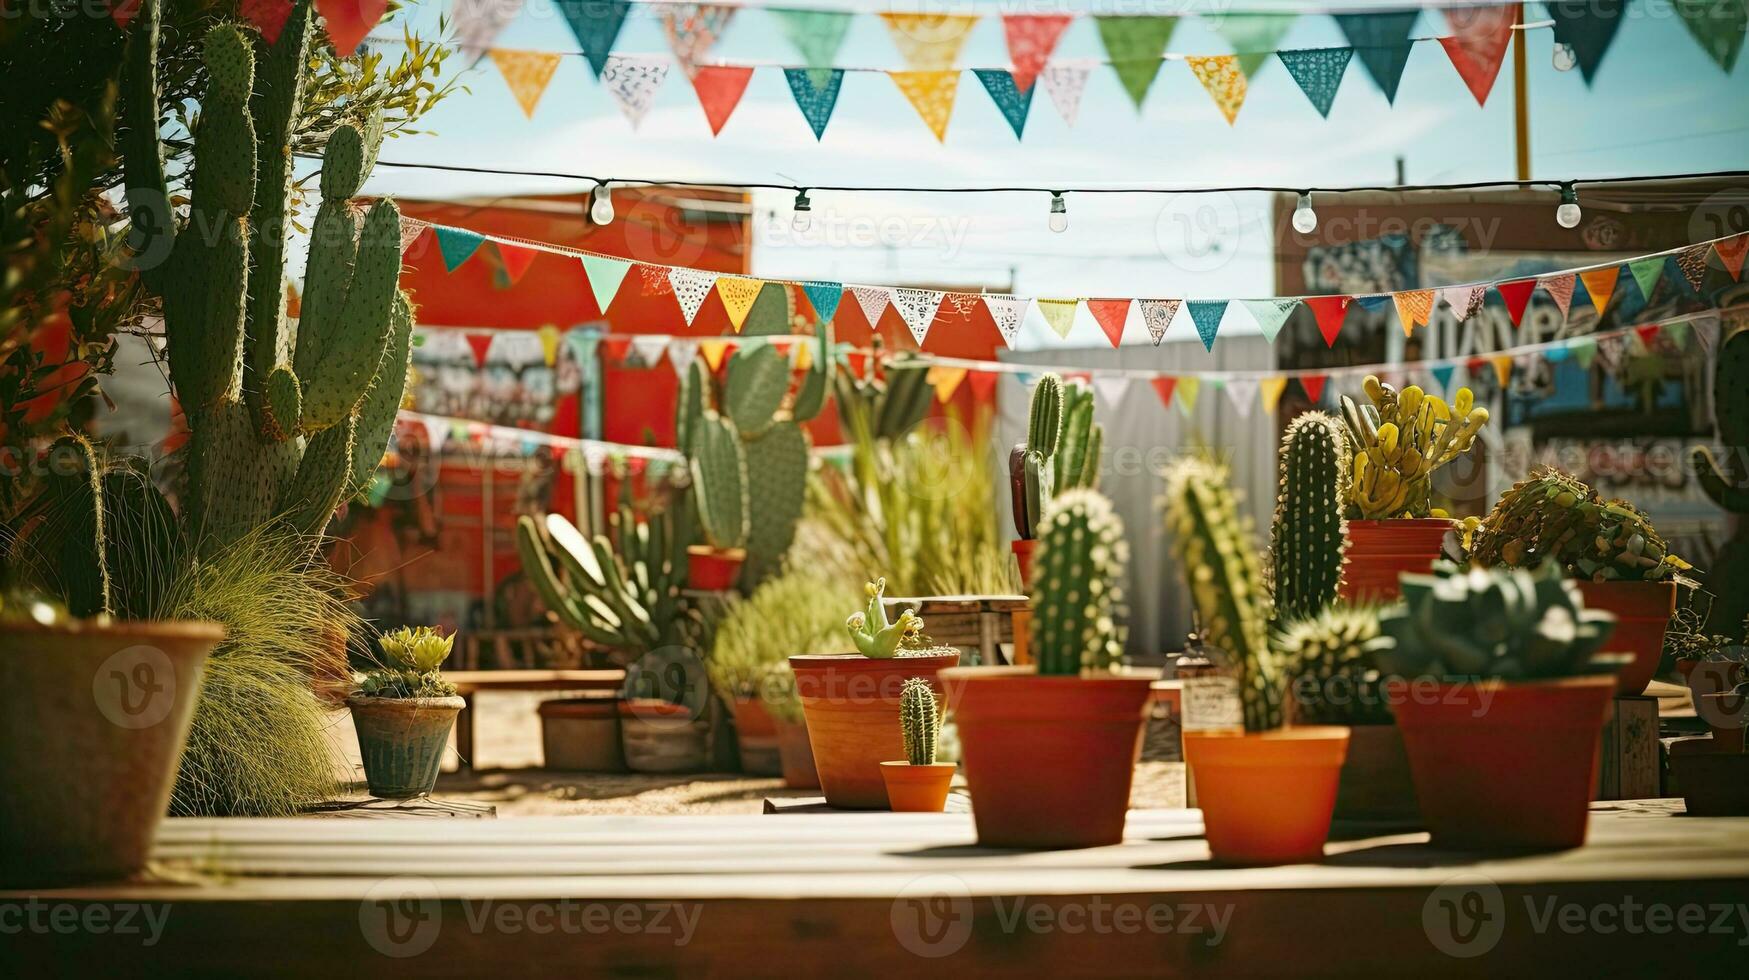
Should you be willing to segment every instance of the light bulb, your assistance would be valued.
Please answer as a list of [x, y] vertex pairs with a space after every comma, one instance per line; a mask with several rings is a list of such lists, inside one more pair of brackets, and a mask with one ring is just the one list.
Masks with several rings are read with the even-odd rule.
[[806, 233], [811, 226], [811, 203], [806, 190], [798, 190], [793, 208], [792, 229], [799, 233]]
[[607, 184], [603, 183], [597, 185], [592, 192], [593, 200], [590, 211], [591, 220], [596, 224], [605, 226], [611, 223], [615, 216], [610, 193]]
[[1563, 72], [1570, 71], [1577, 65], [1577, 58], [1575, 50], [1569, 43], [1556, 43], [1553, 47], [1552, 59], [1554, 68]]
[[1068, 221], [1066, 213], [1066, 202], [1062, 192], [1053, 192], [1051, 197], [1049, 219], [1049, 227], [1052, 232], [1059, 233], [1065, 232], [1068, 226]]
[[1581, 220], [1582, 214], [1574, 187], [1570, 183], [1562, 186], [1562, 198], [1556, 212], [1556, 220], [1560, 227], [1570, 229], [1577, 227]]
[[1318, 220], [1316, 214], [1313, 209], [1309, 192], [1301, 192], [1298, 197], [1297, 205], [1292, 217], [1292, 227], [1301, 234], [1309, 234], [1316, 229]]

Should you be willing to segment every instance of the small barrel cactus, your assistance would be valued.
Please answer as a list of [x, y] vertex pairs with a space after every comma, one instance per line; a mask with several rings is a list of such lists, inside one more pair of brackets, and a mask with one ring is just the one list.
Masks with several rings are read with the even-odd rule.
[[1272, 647], [1292, 695], [1294, 720], [1299, 723], [1349, 725], [1390, 724], [1393, 720], [1384, 698], [1376, 654], [1391, 641], [1381, 639], [1380, 607], [1337, 605], [1323, 607], [1306, 617], [1286, 620], [1275, 635]]
[[912, 766], [934, 765], [940, 729], [940, 714], [935, 692], [930, 682], [923, 678], [909, 678], [904, 682], [900, 696], [900, 717], [903, 741], [907, 758]]
[[1277, 615], [1284, 619], [1313, 615], [1336, 600], [1342, 579], [1346, 535], [1343, 513], [1348, 494], [1350, 455], [1342, 425], [1334, 416], [1320, 412], [1308, 412], [1291, 421], [1284, 435], [1280, 455], [1279, 493], [1272, 530], [1273, 594]]
[[1021, 539], [1030, 540], [1037, 536], [1045, 508], [1056, 488], [1053, 459], [1059, 447], [1064, 414], [1062, 381], [1057, 375], [1048, 373], [1036, 381], [1030, 404], [1027, 442], [1016, 446], [1010, 451], [1009, 466], [1012, 506], [1016, 530]]
[[1036, 584], [1030, 642], [1040, 675], [1076, 675], [1084, 669], [1110, 670], [1122, 657], [1124, 642], [1122, 581], [1129, 554], [1122, 524], [1107, 498], [1090, 489], [1075, 489], [1053, 498], [1041, 522], [1035, 568]]
[[881, 578], [865, 586], [868, 602], [866, 611], [852, 614], [846, 621], [846, 626], [855, 645], [862, 655], [875, 659], [891, 659], [902, 649], [912, 649], [922, 644], [923, 620], [908, 610], [902, 612], [896, 621], [888, 621], [883, 603], [885, 580]]
[[1593, 580], [1655, 581], [1667, 579], [1693, 566], [1672, 554], [1645, 514], [1625, 500], [1605, 500], [1589, 486], [1557, 469], [1542, 467], [1504, 493], [1486, 519], [1465, 521], [1464, 536], [1471, 559], [1480, 564], [1525, 567], [1552, 561], [1572, 576]]
[[455, 694], [455, 686], [443, 678], [438, 669], [451, 652], [455, 636], [445, 636], [430, 627], [408, 628], [404, 627], [382, 635], [379, 640], [386, 664], [359, 674], [356, 680], [361, 691], [371, 697], [398, 698], [427, 698], [446, 697]]
[[1363, 382], [1370, 404], [1358, 405], [1346, 395], [1341, 400], [1345, 420], [1355, 445], [1349, 494], [1349, 517], [1362, 520], [1433, 517], [1431, 473], [1469, 449], [1489, 413], [1486, 408], [1475, 406], [1472, 390], [1462, 387], [1451, 405], [1413, 385], [1400, 392], [1369, 374]]

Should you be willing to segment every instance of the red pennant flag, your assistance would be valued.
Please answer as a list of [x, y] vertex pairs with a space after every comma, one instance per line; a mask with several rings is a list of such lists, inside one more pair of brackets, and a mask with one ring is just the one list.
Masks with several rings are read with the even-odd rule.
[[1171, 405], [1173, 394], [1177, 384], [1177, 378], [1172, 376], [1158, 376], [1150, 380], [1150, 384], [1156, 392], [1163, 406], [1169, 409]]
[[1519, 326], [1530, 297], [1536, 286], [1536, 279], [1527, 279], [1500, 283], [1495, 286], [1504, 301], [1514, 327]]
[[980, 371], [973, 371], [967, 375], [967, 382], [973, 394], [974, 401], [979, 404], [987, 404], [991, 402], [999, 376], [996, 372]]
[[1131, 303], [1130, 299], [1087, 299], [1085, 304], [1094, 317], [1114, 348], [1119, 346]]
[[1716, 243], [1714, 249], [1724, 267], [1734, 280], [1741, 280], [1746, 253], [1749, 253], [1749, 233]]
[[326, 31], [338, 54], [344, 58], [354, 54], [358, 46], [385, 14], [388, 0], [315, 0], [316, 9], [323, 16]]
[[138, 12], [141, 0], [114, 0], [110, 7], [110, 14], [117, 27], [123, 30], [127, 29]]
[[1012, 68], [1012, 82], [1020, 93], [1027, 93], [1045, 66], [1065, 29], [1069, 26], [1073, 16], [1066, 14], [1026, 14], [1022, 15], [1003, 15], [1003, 22]]
[[466, 340], [472, 350], [477, 367], [484, 367], [493, 338], [492, 334], [475, 334], [471, 333], [466, 335]]
[[1064, 381], [1071, 381], [1090, 382], [1092, 377], [1091, 371], [1087, 370], [1062, 372], [1060, 376]]
[[739, 103], [754, 71], [753, 67], [717, 66], [697, 66], [691, 81], [698, 99], [712, 130], [713, 136], [717, 135]]
[[1305, 297], [1302, 302], [1313, 311], [1320, 331], [1328, 347], [1333, 347], [1336, 339], [1343, 325], [1348, 307], [1352, 301], [1352, 297], [1346, 296]]
[[1328, 375], [1320, 374], [1318, 375], [1303, 375], [1299, 377], [1300, 383], [1310, 401], [1314, 404], [1319, 403], [1328, 381]]
[[601, 339], [601, 346], [603, 361], [615, 364], [623, 363], [629, 350], [631, 340], [630, 336], [608, 336]]
[[1635, 328], [1635, 332], [1644, 347], [1650, 348], [1662, 328], [1662, 324], [1650, 324], [1641, 326]]
[[501, 241], [495, 242], [503, 268], [510, 283], [515, 284], [523, 277], [530, 265], [539, 253], [537, 250], [509, 244]]
[[[259, 29], [264, 39], [270, 44], [276, 43], [284, 26], [292, 11], [293, 5], [292, 0], [241, 0], [238, 6], [238, 14]], [[125, 0], [125, 2], [137, 5], [138, 0]]]
[[1468, 87], [1479, 105], [1484, 105], [1496, 80], [1507, 49], [1511, 42], [1516, 15], [1516, 4], [1445, 10], [1445, 16], [1455, 34], [1439, 39], [1454, 67]]

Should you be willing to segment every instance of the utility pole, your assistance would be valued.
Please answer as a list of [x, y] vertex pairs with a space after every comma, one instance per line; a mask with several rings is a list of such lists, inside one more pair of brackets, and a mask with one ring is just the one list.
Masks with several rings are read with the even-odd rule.
[[1521, 181], [1531, 179], [1531, 170], [1527, 81], [1527, 49], [1526, 31], [1522, 29], [1524, 24], [1524, 6], [1521, 2], [1517, 8], [1513, 46], [1515, 125], [1516, 178]]

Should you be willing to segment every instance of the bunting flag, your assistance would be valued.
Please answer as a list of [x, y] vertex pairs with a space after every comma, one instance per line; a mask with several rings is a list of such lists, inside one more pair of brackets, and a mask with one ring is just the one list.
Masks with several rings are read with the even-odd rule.
[[722, 128], [734, 111], [742, 97], [754, 71], [753, 67], [721, 66], [696, 66], [692, 73], [691, 82], [714, 136], [719, 134]]
[[889, 33], [909, 69], [914, 72], [945, 71], [954, 67], [968, 34], [977, 20], [977, 16], [929, 13], [881, 13], [881, 17], [888, 27]]
[[739, 334], [749, 312], [765, 286], [765, 281], [748, 277], [724, 275], [717, 278], [715, 284], [718, 295], [729, 317], [733, 329]]
[[675, 267], [667, 269], [667, 277], [674, 295], [683, 313], [687, 325], [691, 326], [699, 310], [717, 282], [718, 274], [710, 271]]
[[641, 281], [641, 294], [646, 297], [651, 297], [674, 293], [668, 277], [666, 267], [654, 265], [638, 265]]
[[1690, 323], [1679, 321], [1664, 326], [1665, 335], [1672, 345], [1679, 350], [1687, 349], [1692, 332]]
[[1662, 278], [1666, 263], [1664, 255], [1636, 260], [1628, 263], [1628, 269], [1639, 290], [1644, 301], [1649, 304], [1658, 281]]
[[1134, 16], [1095, 16], [1097, 29], [1108, 58], [1122, 85], [1139, 111], [1159, 70], [1163, 55], [1177, 22], [1176, 17]]
[[1236, 413], [1242, 418], [1249, 418], [1253, 403], [1256, 399], [1260, 384], [1258, 379], [1236, 377], [1227, 379], [1223, 386]]
[[323, 19], [324, 32], [332, 43], [337, 54], [344, 58], [354, 55], [358, 46], [387, 12], [388, 0], [315, 0], [314, 6]]
[[428, 226], [427, 223], [409, 218], [403, 215], [400, 222], [400, 235], [399, 250], [404, 255], [420, 237]]
[[1328, 381], [1328, 374], [1314, 374], [1312, 375], [1301, 375], [1298, 379], [1303, 390], [1311, 404], [1315, 405], [1319, 404]]
[[1595, 340], [1587, 337], [1580, 339], [1569, 345], [1569, 349], [1575, 361], [1584, 369], [1589, 369], [1597, 353], [1597, 346]]
[[1303, 298], [1302, 302], [1313, 311], [1320, 332], [1325, 340], [1328, 347], [1333, 347], [1336, 339], [1343, 325], [1351, 298], [1347, 296], [1320, 296]]
[[1440, 290], [1441, 297], [1445, 300], [1457, 319], [1462, 323], [1479, 311], [1485, 296], [1485, 287], [1477, 286], [1454, 286]]
[[730, 5], [664, 2], [660, 5], [663, 30], [671, 49], [683, 72], [690, 77], [695, 73], [698, 65], [727, 28], [737, 8]]
[[1429, 375], [1443, 396], [1449, 394], [1452, 380], [1455, 370], [1455, 365], [1449, 364], [1430, 366]]
[[1144, 323], [1154, 346], [1159, 346], [1172, 320], [1180, 308], [1182, 300], [1174, 299], [1139, 299], [1138, 303], [1141, 309]]
[[824, 84], [817, 84], [813, 77], [820, 73], [813, 69], [785, 69], [785, 75], [794, 100], [818, 140], [823, 137], [823, 133], [833, 113], [844, 77], [843, 70], [835, 70], [825, 73], [826, 79]]
[[921, 347], [931, 327], [944, 297], [944, 292], [926, 289], [901, 287], [893, 289], [891, 302], [898, 310], [917, 344]]
[[1195, 376], [1183, 376], [1178, 378], [1174, 391], [1179, 410], [1186, 417], [1191, 416], [1195, 409], [1200, 387], [1200, 379]]
[[808, 281], [801, 284], [804, 295], [814, 310], [819, 321], [824, 323], [832, 320], [842, 299], [844, 288], [841, 283], [826, 281]]
[[1237, 115], [1244, 102], [1247, 92], [1246, 75], [1240, 71], [1237, 57], [1233, 55], [1191, 56], [1186, 58], [1186, 63], [1211, 97], [1230, 125], [1234, 124]]
[[1037, 86], [1019, 87], [1015, 76], [1008, 71], [997, 69], [973, 69], [975, 73], [1018, 139], [1022, 137], [1034, 91]]
[[1426, 324], [1431, 314], [1434, 295], [1432, 290], [1409, 290], [1392, 294], [1405, 337], [1412, 336], [1414, 327]]
[[631, 266], [631, 262], [607, 256], [584, 254], [580, 259], [599, 311], [605, 316]]
[[1062, 299], [1036, 298], [1035, 302], [1047, 323], [1059, 338], [1067, 339], [1073, 325], [1078, 301], [1074, 299]]
[[1479, 105], [1485, 105], [1497, 77], [1513, 35], [1513, 27], [1516, 21], [1516, 4], [1463, 8], [1446, 8], [1443, 12], [1453, 36], [1439, 38], [1451, 62]]
[[936, 365], [928, 368], [924, 380], [934, 388], [938, 403], [944, 404], [948, 402], [957, 388], [967, 375], [969, 369]]
[[1519, 326], [1523, 315], [1536, 284], [1535, 279], [1525, 279], [1496, 284], [1496, 289], [1503, 299], [1513, 327]]
[[939, 141], [945, 143], [945, 136], [952, 113], [960, 74], [957, 70], [891, 71], [889, 75]]
[[1404, 69], [1413, 46], [1409, 33], [1419, 15], [1419, 10], [1377, 12], [1332, 15], [1350, 45], [1357, 50], [1362, 64], [1389, 102], [1393, 104]]
[[662, 362], [667, 351], [670, 338], [662, 335], [636, 335], [631, 340], [631, 353], [644, 367], [651, 368]]
[[697, 355], [699, 343], [697, 339], [691, 338], [674, 337], [669, 340], [667, 347], [667, 355], [670, 366], [677, 376], [684, 376]]
[[495, 240], [494, 245], [498, 254], [499, 262], [510, 285], [519, 282], [535, 258], [540, 254], [537, 250]]
[[1072, 19], [1068, 14], [1032, 14], [1010, 15], [1004, 14], [1002, 20], [1012, 68], [1013, 83], [1017, 89], [1030, 95], [1033, 86]]
[[734, 350], [735, 345], [730, 341], [719, 339], [706, 339], [698, 342], [698, 353], [704, 360], [708, 369], [713, 373], [717, 372], [727, 356]]
[[631, 6], [630, 0], [554, 0], [582, 51], [598, 78], [603, 74], [614, 46]]
[[1085, 302], [1093, 317], [1114, 348], [1119, 348], [1131, 305], [1130, 299], [1090, 299]]
[[551, 324], [546, 324], [536, 329], [536, 338], [540, 346], [543, 362], [550, 368], [556, 364], [561, 338], [561, 334], [557, 327]]
[[1676, 259], [1677, 265], [1692, 290], [1698, 292], [1705, 277], [1710, 246], [1702, 244], [1688, 247], [1677, 253]]
[[668, 74], [669, 64], [666, 59], [647, 55], [621, 56], [615, 55], [608, 58], [600, 74], [600, 80], [635, 130], [647, 114], [661, 85]]
[[984, 303], [994, 322], [1006, 346], [1012, 348], [1028, 305], [1027, 300], [1011, 296], [985, 295]]
[[1268, 342], [1273, 343], [1281, 328], [1298, 304], [1298, 299], [1262, 299], [1260, 300], [1244, 300], [1240, 302], [1252, 317]]
[[1248, 79], [1267, 62], [1270, 53], [1275, 51], [1297, 18], [1298, 14], [1249, 13], [1218, 14], [1212, 17], [1214, 30], [1232, 45], [1241, 70]]
[[780, 30], [802, 57], [809, 70], [808, 74], [816, 89], [824, 89], [831, 79], [837, 55], [850, 24], [851, 13], [838, 11], [770, 8], [769, 13], [778, 19]]
[[889, 288], [881, 286], [851, 286], [850, 290], [857, 302], [871, 330], [878, 330], [879, 324], [891, 300], [891, 292]]
[[1046, 68], [1041, 76], [1042, 83], [1064, 123], [1072, 128], [1077, 121], [1081, 99], [1091, 70], [1083, 65], [1053, 65]]
[[1732, 72], [1749, 26], [1749, 5], [1739, 0], [1675, 0], [1676, 10], [1689, 32], [1713, 61], [1728, 74]]
[[966, 381], [973, 393], [974, 402], [987, 403], [992, 399], [997, 382], [1000, 376], [997, 372], [985, 371], [971, 371]]
[[1212, 347], [1228, 305], [1228, 300], [1205, 301], [1189, 300], [1187, 305], [1198, 335], [1207, 351], [1212, 352]]
[[1585, 82], [1589, 86], [1621, 23], [1625, 0], [1545, 0], [1544, 6], [1553, 22], [1554, 42], [1570, 46]]
[[1350, 47], [1326, 48], [1276, 52], [1278, 57], [1308, 100], [1326, 119], [1355, 50]]
[[1607, 307], [1616, 285], [1619, 274], [1619, 266], [1610, 266], [1578, 273], [1595, 310], [1601, 315]]
[[452, 273], [475, 253], [485, 240], [482, 235], [466, 229], [437, 225], [432, 226], [438, 243], [441, 256], [447, 271]]
[[[257, 27], [268, 44], [276, 43], [293, 8], [292, 0], [241, 0], [237, 9], [239, 16]], [[458, 0], [454, 14], [458, 38], [463, 44], [464, 50], [468, 50], [469, 35], [464, 33], [463, 10], [468, 6], [491, 8], [496, 0]], [[119, 26], [125, 29], [137, 10], [137, 3], [120, 3], [113, 8], [112, 13]], [[505, 22], [515, 14], [518, 5], [506, 2]], [[477, 60], [480, 55], [476, 50], [469, 54], [470, 60]], [[481, 48], [490, 43], [492, 37], [488, 36], [481, 44]]]
[[549, 52], [494, 48], [490, 50], [491, 58], [527, 118], [531, 118], [560, 61], [560, 54]]
[[605, 362], [620, 366], [625, 367], [630, 346], [630, 338], [622, 336], [607, 336], [600, 339], [601, 358]]
[[1659, 324], [1654, 323], [1640, 326], [1633, 329], [1640, 342], [1642, 349], [1649, 351], [1653, 348], [1661, 328]]
[[1260, 401], [1266, 412], [1271, 414], [1275, 413], [1281, 396], [1284, 391], [1288, 381], [1287, 376], [1277, 376], [1259, 378], [1258, 385]]
[[1572, 274], [1543, 277], [1538, 280], [1538, 285], [1553, 299], [1564, 318], [1568, 315], [1577, 277]]
[[1163, 408], [1170, 410], [1178, 378], [1171, 376], [1157, 376], [1149, 380]]
[[1514, 362], [1510, 356], [1502, 355], [1492, 358], [1492, 364], [1499, 386], [1503, 389], [1508, 388]]
[[487, 362], [494, 334], [485, 333], [469, 333], [465, 338], [477, 367], [483, 368]]
[[1109, 410], [1115, 411], [1128, 393], [1133, 378], [1125, 373], [1117, 375], [1100, 375], [1092, 378], [1090, 383], [1097, 398], [1105, 403]]
[[1715, 243], [1714, 250], [1724, 268], [1734, 280], [1741, 280], [1746, 253], [1749, 253], [1749, 233]]

